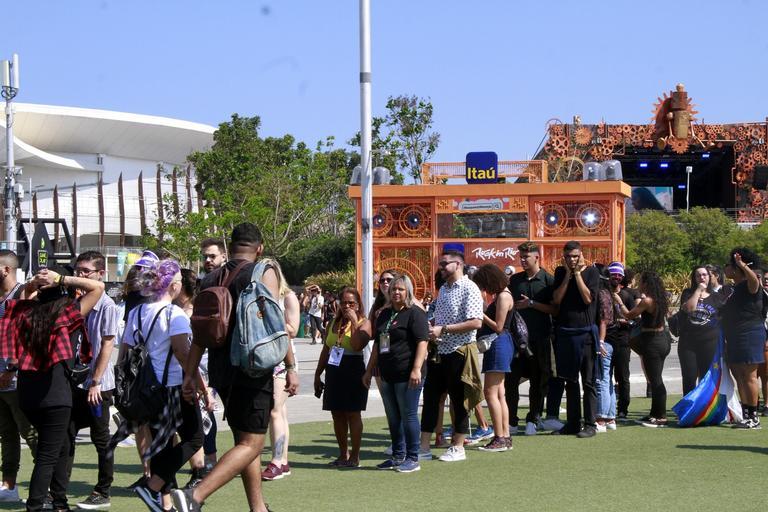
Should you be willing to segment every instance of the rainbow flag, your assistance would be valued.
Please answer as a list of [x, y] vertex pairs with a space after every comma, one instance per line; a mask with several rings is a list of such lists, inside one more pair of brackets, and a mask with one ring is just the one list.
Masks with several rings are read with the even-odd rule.
[[683, 397], [672, 409], [678, 415], [678, 426], [683, 427], [690, 427], [708, 425], [718, 425], [730, 417], [730, 421], [735, 421], [741, 418], [738, 398], [735, 393], [735, 387], [725, 362], [724, 353], [725, 340], [721, 332], [717, 348], [711, 366], [696, 388]]

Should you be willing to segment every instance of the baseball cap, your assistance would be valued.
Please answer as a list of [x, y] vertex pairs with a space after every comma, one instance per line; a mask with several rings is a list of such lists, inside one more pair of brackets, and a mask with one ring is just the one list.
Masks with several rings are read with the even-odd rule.
[[133, 265], [136, 266], [147, 268], [153, 267], [159, 262], [159, 258], [153, 251], [149, 250], [145, 250], [142, 255]]

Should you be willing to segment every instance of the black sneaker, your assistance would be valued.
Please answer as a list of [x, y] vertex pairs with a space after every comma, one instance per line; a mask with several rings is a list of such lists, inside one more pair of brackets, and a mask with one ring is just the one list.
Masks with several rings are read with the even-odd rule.
[[588, 425], [590, 426], [585, 426], [583, 430], [582, 430], [576, 434], [576, 437], [581, 438], [588, 438], [593, 437], [596, 435], [597, 431], [595, 426]]
[[155, 491], [144, 485], [139, 485], [134, 488], [134, 491], [138, 496], [141, 499], [151, 512], [165, 512], [165, 511], [162, 505], [162, 498], [160, 492]]
[[193, 494], [193, 489], [175, 489], [171, 491], [171, 496], [173, 505], [177, 510], [179, 512], [200, 512], [202, 505], [195, 501], [192, 496]]
[[738, 429], [753, 430], [759, 430], [762, 428], [760, 424], [759, 418], [755, 417], [747, 418], [742, 420], [734, 425], [734, 428]]
[[84, 500], [78, 503], [77, 506], [78, 508], [88, 510], [101, 510], [108, 509], [111, 505], [109, 496], [104, 495], [94, 491], [93, 493]]
[[566, 425], [560, 429], [552, 432], [551, 435], [575, 435], [579, 433], [579, 430], [570, 428], [570, 427]]
[[186, 489], [193, 489], [199, 485], [202, 481], [204, 476], [204, 471], [206, 470], [202, 469], [192, 469], [192, 474], [190, 479], [184, 487]]

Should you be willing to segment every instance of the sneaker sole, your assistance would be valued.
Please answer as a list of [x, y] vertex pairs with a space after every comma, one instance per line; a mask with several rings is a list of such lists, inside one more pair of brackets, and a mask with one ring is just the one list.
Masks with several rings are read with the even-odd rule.
[[511, 448], [507, 447], [501, 448], [490, 448], [480, 447], [479, 450], [487, 452], [502, 452], [507, 451]]
[[443, 462], [453, 462], [462, 461], [466, 460], [466, 456], [460, 458], [456, 458], [450, 457], [452, 458], [446, 458], [440, 457], [439, 460]]
[[[164, 512], [162, 507], [155, 502], [153, 497], [148, 491], [145, 487], [138, 487], [133, 490], [136, 494], [149, 509], [153, 512]], [[183, 511], [188, 512], [188, 510]]]
[[417, 468], [406, 470], [402, 470], [398, 469], [394, 470], [399, 473], [410, 473], [420, 471], [421, 468], [419, 467], [415, 467]]
[[112, 503], [94, 505], [88, 504], [84, 504], [78, 503], [77, 506], [78, 509], [91, 510], [105, 510], [110, 508], [111, 504]]
[[278, 480], [284, 478], [285, 474], [281, 474], [273, 477], [267, 477], [262, 475], [262, 481], [271, 481]]
[[648, 428], [664, 428], [668, 425], [662, 424], [654, 424], [641, 422], [641, 425]]
[[182, 489], [173, 489], [171, 492], [171, 498], [173, 506], [178, 512], [190, 512], [190, 508], [188, 507], [186, 498]]

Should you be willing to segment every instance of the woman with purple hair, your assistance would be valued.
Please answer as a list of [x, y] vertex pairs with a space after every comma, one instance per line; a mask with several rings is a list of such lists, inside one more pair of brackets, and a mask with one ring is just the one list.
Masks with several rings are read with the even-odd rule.
[[[195, 399], [194, 404], [184, 401], [181, 394], [182, 370], [188, 355], [191, 330], [189, 318], [182, 309], [171, 303], [179, 295], [182, 285], [180, 266], [175, 260], [166, 259], [144, 270], [139, 277], [141, 293], [148, 298], [149, 302], [137, 306], [129, 315], [122, 342], [129, 346], [134, 345], [141, 335], [144, 339], [156, 377], [168, 389], [168, 401], [163, 410], [157, 417], [148, 422], [153, 441], [142, 457], [150, 460], [150, 477], [133, 489], [151, 511], [167, 510], [171, 508], [169, 493], [176, 473], [202, 445], [203, 439], [200, 410]], [[113, 445], [139, 427], [137, 423], [123, 422], [113, 440]], [[181, 441], [174, 445], [174, 434], [178, 434]]]

